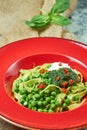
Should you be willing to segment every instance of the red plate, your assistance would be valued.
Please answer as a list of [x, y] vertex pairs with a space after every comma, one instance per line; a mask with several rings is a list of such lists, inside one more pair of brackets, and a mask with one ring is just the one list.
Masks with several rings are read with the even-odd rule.
[[87, 81], [87, 46], [83, 44], [75, 42], [75, 41], [61, 39], [55, 38], [30, 38], [32, 39], [28, 39], [14, 42], [14, 43], [6, 45], [0, 49], [0, 96], [1, 94], [0, 101], [0, 115], [4, 118], [11, 121], [12, 122], [14, 122], [20, 126], [22, 126], [25, 128], [36, 128], [53, 130], [58, 129], [66, 129], [79, 128], [87, 126], [87, 102], [84, 103], [84, 104], [77, 108], [70, 111], [59, 113], [47, 113], [37, 112], [26, 108], [20, 105], [15, 101], [13, 100], [11, 91], [11, 87], [13, 79], [18, 75], [20, 69], [22, 68], [27, 69], [27, 68], [31, 68], [35, 65], [43, 64], [43, 63], [59, 61], [67, 63], [72, 67], [82, 72], [85, 81]]

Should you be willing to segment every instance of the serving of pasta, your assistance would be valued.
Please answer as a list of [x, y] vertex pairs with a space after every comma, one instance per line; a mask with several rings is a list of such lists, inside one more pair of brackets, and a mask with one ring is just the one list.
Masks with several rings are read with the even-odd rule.
[[68, 64], [60, 62], [55, 62], [53, 63], [46, 63], [42, 65], [37, 66], [31, 69], [21, 69], [18, 78], [14, 80], [12, 88], [12, 91], [14, 95], [14, 97], [17, 101], [20, 104], [30, 109], [40, 112], [62, 112], [71, 110], [76, 108], [83, 104], [85, 101], [85, 97], [87, 93], [87, 82], [83, 82], [83, 76], [80, 72], [75, 69], [71, 68]]

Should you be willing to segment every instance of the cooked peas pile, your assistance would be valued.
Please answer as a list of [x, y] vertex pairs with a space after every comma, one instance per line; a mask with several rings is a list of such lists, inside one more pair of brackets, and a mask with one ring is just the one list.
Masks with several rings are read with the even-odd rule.
[[58, 70], [49, 71], [49, 72], [45, 69], [38, 70], [40, 68], [38, 68], [36, 72], [32, 74], [28, 72], [30, 71], [25, 71], [23, 70], [18, 78], [14, 81], [13, 86], [13, 90], [14, 96], [18, 101], [20, 103], [24, 106], [30, 109], [35, 110], [39, 112], [60, 112], [69, 110], [73, 108], [72, 104], [73, 105], [79, 105], [82, 101], [83, 97], [87, 94], [87, 85], [81, 82], [80, 77], [74, 72], [71, 69], [67, 68], [62, 68]]
[[19, 92], [21, 96], [20, 101], [19, 102], [26, 107], [27, 107], [33, 110], [44, 112], [54, 112], [56, 107], [60, 106], [62, 102], [55, 101], [55, 98], [58, 93], [59, 93], [61, 92], [57, 89], [54, 90], [56, 91], [53, 91], [47, 90], [42, 93], [39, 92], [41, 91], [37, 88], [34, 88], [32, 92], [31, 93], [27, 92], [28, 91], [24, 89], [19, 91]]
[[[22, 81], [23, 80], [19, 80], [19, 85], [18, 84], [18, 82], [16, 83], [16, 87], [14, 91], [19, 93], [21, 96], [21, 98], [19, 100], [20, 103], [24, 106], [33, 110], [35, 110], [41, 112], [52, 112], [61, 111], [61, 107], [63, 112], [64, 111], [68, 109], [68, 106], [71, 102], [70, 98], [68, 98], [68, 97], [65, 93], [61, 93], [61, 92], [58, 88], [54, 88], [54, 90], [52, 90], [46, 89], [45, 91], [41, 92], [41, 90], [37, 88], [35, 88], [30, 92], [29, 92], [25, 89], [20, 90], [18, 89], [19, 87], [17, 86], [19, 86]], [[73, 97], [73, 101], [79, 101], [79, 97], [75, 96]]]

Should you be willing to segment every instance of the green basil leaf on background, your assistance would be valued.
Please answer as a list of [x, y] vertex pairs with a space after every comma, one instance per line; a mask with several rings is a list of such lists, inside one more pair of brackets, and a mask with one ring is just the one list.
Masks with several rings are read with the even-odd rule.
[[70, 0], [56, 0], [56, 1], [52, 8], [50, 12], [51, 14], [58, 13], [62, 13], [69, 8]]
[[50, 16], [48, 15], [40, 15], [38, 16], [34, 16], [31, 20], [31, 21], [26, 20], [25, 23], [29, 26], [33, 28], [36, 28], [45, 27], [50, 24], [51, 20], [50, 21]]
[[56, 0], [55, 3], [48, 14], [44, 15], [43, 14], [35, 16], [29, 21], [30, 20], [25, 20], [25, 24], [31, 27], [31, 28], [42, 29], [48, 26], [49, 25], [51, 24], [49, 23], [53, 23], [57, 25], [63, 25], [61, 26], [65, 25], [63, 26], [70, 24], [71, 23], [69, 19], [61, 15], [61, 13], [62, 13], [69, 8], [69, 1], [71, 0]]
[[67, 18], [63, 16], [59, 15], [58, 18], [56, 15], [52, 20], [52, 22], [57, 25], [63, 25], [61, 26], [71, 24], [71, 21]]

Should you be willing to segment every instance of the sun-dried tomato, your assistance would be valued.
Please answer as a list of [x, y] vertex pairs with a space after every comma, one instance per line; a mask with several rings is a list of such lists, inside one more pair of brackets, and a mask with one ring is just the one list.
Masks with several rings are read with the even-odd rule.
[[40, 83], [37, 87], [37, 88], [42, 89], [43, 89], [47, 86], [46, 85], [43, 81], [43, 83]]
[[74, 84], [74, 80], [70, 79], [69, 82], [70, 85], [73, 85]]
[[68, 81], [63, 81], [62, 83], [62, 87], [66, 88], [67, 86], [68, 88]]
[[68, 75], [69, 75], [69, 72], [67, 68], [64, 68], [64, 73]]
[[66, 94], [68, 93], [68, 90], [66, 88], [62, 88], [62, 92]]
[[43, 69], [40, 70], [41, 75], [42, 74], [46, 72], [47, 72], [47, 70], [43, 68]]
[[56, 76], [55, 80], [58, 81], [60, 80], [60, 76]]
[[62, 66], [62, 63], [60, 61], [58, 65], [61, 66]]

